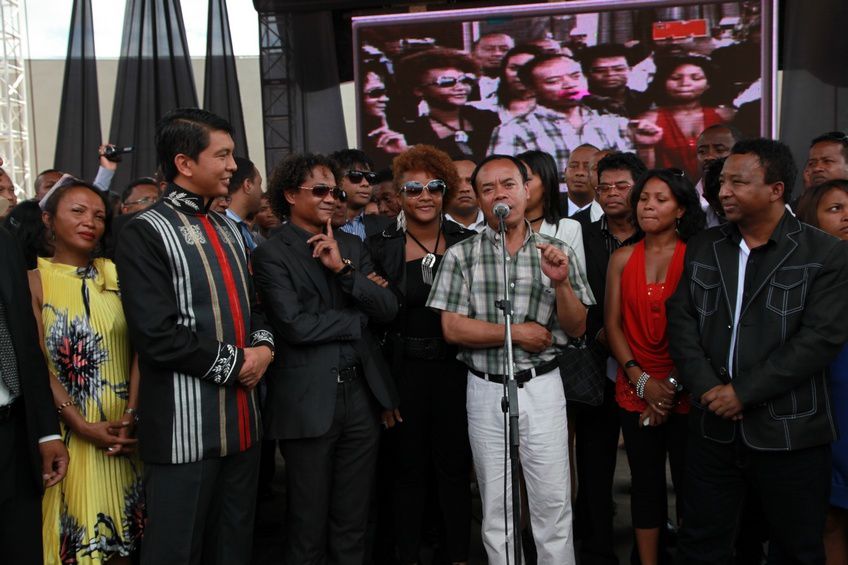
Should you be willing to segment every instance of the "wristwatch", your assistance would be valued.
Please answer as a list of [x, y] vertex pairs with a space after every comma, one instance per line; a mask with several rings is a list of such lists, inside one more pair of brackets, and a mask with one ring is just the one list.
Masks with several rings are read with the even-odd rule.
[[354, 267], [350, 259], [341, 259], [344, 264], [341, 270], [336, 273], [337, 276], [345, 275], [354, 270]]

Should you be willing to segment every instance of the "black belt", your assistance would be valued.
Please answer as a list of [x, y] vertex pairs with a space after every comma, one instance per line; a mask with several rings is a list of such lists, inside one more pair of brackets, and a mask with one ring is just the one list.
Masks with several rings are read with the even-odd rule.
[[338, 384], [343, 384], [352, 382], [361, 376], [362, 376], [362, 369], [361, 365], [356, 365], [340, 369], [338, 371], [336, 379]]
[[449, 355], [449, 346], [442, 338], [427, 338], [402, 337], [404, 357], [420, 360], [441, 360], [446, 359]]
[[[519, 387], [521, 387], [535, 376], [541, 375], [549, 372], [558, 367], [559, 363], [557, 359], [544, 363], [530, 369], [519, 371], [514, 373], [515, 379]], [[470, 372], [482, 379], [500, 384], [503, 384], [505, 376], [501, 374], [494, 374], [486, 373], [469, 368]]]
[[17, 398], [10, 403], [2, 406], [0, 406], [0, 423], [6, 422], [12, 419], [23, 405]]

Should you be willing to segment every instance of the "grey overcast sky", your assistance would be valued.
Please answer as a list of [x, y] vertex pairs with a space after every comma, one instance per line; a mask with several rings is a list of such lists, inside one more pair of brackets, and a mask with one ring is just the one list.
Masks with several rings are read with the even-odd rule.
[[[66, 55], [72, 0], [25, 0], [22, 4], [26, 17], [25, 49], [31, 59], [63, 59]], [[98, 58], [118, 58], [120, 54], [121, 39], [126, 2], [121, 0], [91, 0], [94, 26], [96, 54]], [[251, 0], [227, 0], [234, 51], [236, 56], [258, 55], [258, 32], [257, 15]], [[206, 48], [206, 33], [208, 0], [182, 0], [181, 4], [188, 43], [191, 56], [204, 56]]]

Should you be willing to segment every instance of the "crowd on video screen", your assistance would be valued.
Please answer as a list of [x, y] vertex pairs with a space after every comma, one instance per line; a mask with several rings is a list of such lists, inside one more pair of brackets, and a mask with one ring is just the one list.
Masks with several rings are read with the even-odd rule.
[[359, 146], [383, 166], [413, 144], [434, 145], [454, 158], [467, 158], [477, 162], [491, 153], [513, 154], [539, 149], [554, 156], [562, 172], [573, 149], [585, 143], [609, 150], [637, 152], [649, 167], [679, 167], [695, 182], [701, 176], [693, 151], [698, 133], [713, 124], [730, 124], [748, 135], [760, 134], [762, 85], [759, 4], [733, 2], [699, 7], [631, 10], [613, 12], [509, 18], [505, 20], [413, 23], [361, 28], [358, 45]]

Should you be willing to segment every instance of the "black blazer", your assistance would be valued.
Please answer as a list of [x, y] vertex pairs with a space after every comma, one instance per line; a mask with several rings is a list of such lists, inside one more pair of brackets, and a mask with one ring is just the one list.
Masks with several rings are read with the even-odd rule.
[[[739, 231], [733, 223], [699, 233], [688, 242], [683, 276], [674, 295], [667, 302], [668, 330], [670, 349], [683, 385], [691, 392], [693, 409], [689, 419], [694, 431], [706, 438], [723, 443], [733, 443], [737, 429], [748, 447], [761, 450], [794, 450], [830, 443], [837, 437], [825, 371], [848, 338], [848, 244], [803, 223], [786, 211], [763, 253], [756, 252], [756, 268], [739, 319], [733, 378], [728, 373], [728, 359], [737, 291], [739, 248]], [[730, 382], [744, 407], [744, 418], [737, 424], [716, 416], [696, 403], [711, 387]]]
[[[604, 327], [606, 279], [610, 255], [607, 249], [605, 240], [601, 228], [602, 219], [595, 222], [590, 222], [589, 209], [576, 213], [572, 218], [580, 221], [582, 229], [584, 250], [586, 261], [587, 280], [596, 300], [596, 304], [589, 307], [587, 315], [587, 341], [591, 343], [599, 331]], [[639, 231], [638, 239], [642, 239]]]
[[385, 229], [386, 229], [394, 223], [394, 219], [378, 214], [367, 214], [363, 216], [363, 222], [366, 234], [366, 241], [367, 238], [380, 233]]
[[397, 407], [397, 393], [376, 341], [367, 328], [368, 320], [386, 324], [397, 314], [397, 302], [392, 292], [366, 279], [374, 269], [367, 249], [357, 237], [335, 230], [335, 235], [343, 258], [350, 259], [355, 269], [347, 281], [340, 281], [345, 306], [331, 310], [329, 300], [330, 292], [325, 269], [311, 254], [311, 250], [291, 224], [284, 224], [275, 235], [254, 250], [253, 261], [255, 282], [267, 318], [275, 333], [276, 358], [267, 375], [269, 388], [264, 417], [266, 429], [271, 438], [286, 439], [317, 437], [327, 432], [332, 422], [336, 401], [340, 341], [350, 341], [358, 352], [369, 388], [380, 405], [385, 409]]
[[[376, 272], [390, 283], [389, 287], [397, 295], [399, 310], [403, 311], [406, 291], [405, 244], [404, 232], [398, 228], [396, 224], [392, 224], [380, 233], [371, 236], [365, 241], [373, 259]], [[450, 220], [446, 220], [443, 225], [443, 235], [448, 247], [469, 237], [476, 235], [476, 231], [469, 230]]]
[[[33, 315], [31, 298], [24, 260], [16, 239], [7, 231], [0, 227], [0, 257], [4, 258], [3, 267], [0, 271], [0, 295], [6, 306], [9, 327], [16, 356], [21, 392], [18, 402], [23, 402], [26, 416], [29, 453], [15, 455], [30, 458], [32, 463], [32, 476], [40, 492], [43, 487], [40, 453], [38, 449], [39, 438], [60, 433], [57, 414], [54, 406], [45, 359], [40, 347], [36, 322]], [[0, 446], [3, 450], [11, 450], [13, 446]]]

